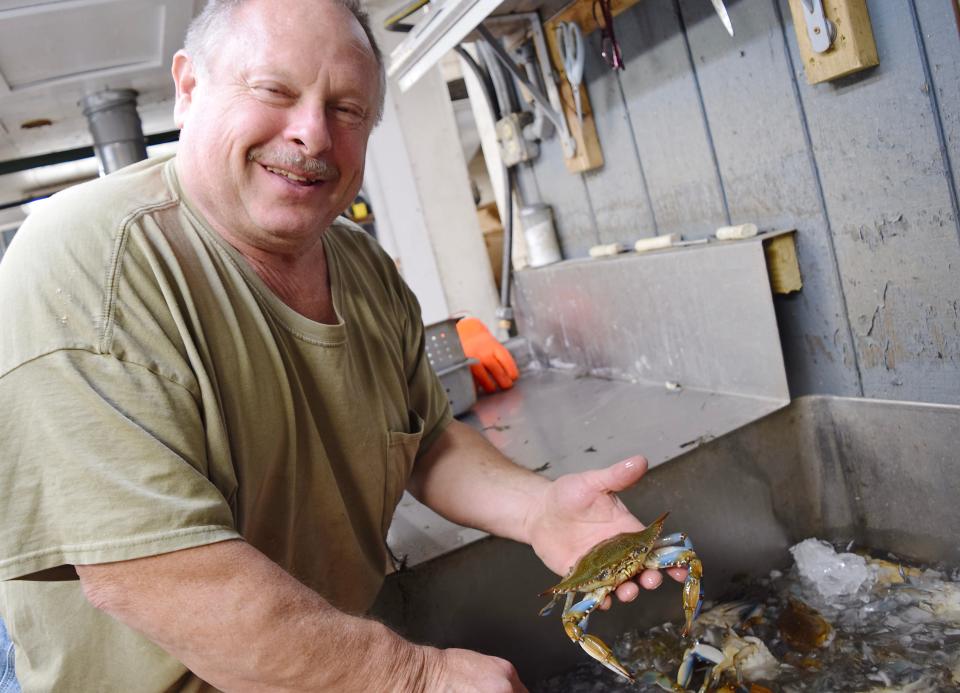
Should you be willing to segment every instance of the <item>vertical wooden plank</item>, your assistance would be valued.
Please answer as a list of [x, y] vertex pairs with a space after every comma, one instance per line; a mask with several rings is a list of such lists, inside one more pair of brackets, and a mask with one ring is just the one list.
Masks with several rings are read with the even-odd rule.
[[946, 157], [950, 163], [955, 196], [960, 197], [960, 35], [960, 26], [950, 20], [951, 9], [949, 5], [957, 0], [943, 0], [932, 2], [922, 0], [913, 3], [917, 12], [932, 83], [931, 87], [937, 103], [939, 118], [946, 144]]
[[627, 69], [619, 75], [640, 159], [643, 166], [660, 234], [680, 233], [689, 238], [705, 237], [725, 222], [725, 212], [701, 109], [696, 85], [689, 62], [684, 34], [672, 0], [644, 0], [616, 18], [615, 28]]
[[703, 15], [704, 5], [700, 0], [680, 0], [733, 224], [752, 222], [765, 229], [796, 228], [798, 251], [804, 286], [798, 295], [777, 298], [776, 306], [792, 395], [797, 396], [814, 392], [853, 396], [861, 394], [857, 366], [828, 224], [808, 145], [794, 83], [793, 68], [784, 41], [781, 19], [773, 2], [741, 2], [727, 6], [736, 34], [731, 39], [715, 16]]
[[[800, 81], [799, 88], [820, 173], [866, 396], [906, 400], [960, 403], [960, 245], [949, 192], [950, 186], [937, 136], [920, 53], [913, 31], [910, 3], [875, 1], [869, 7], [880, 56], [878, 68], [834, 82], [811, 87]], [[941, 3], [944, 21], [954, 22], [948, 3]], [[795, 43], [791, 43], [795, 71], [800, 72]]]
[[595, 212], [599, 242], [604, 244], [618, 242], [631, 246], [637, 239], [656, 235], [656, 224], [631, 128], [617, 74], [610, 69], [600, 55], [600, 32], [596, 31], [586, 37], [586, 58], [584, 78], [593, 108], [595, 122], [606, 162], [602, 168], [583, 174], [592, 206]]

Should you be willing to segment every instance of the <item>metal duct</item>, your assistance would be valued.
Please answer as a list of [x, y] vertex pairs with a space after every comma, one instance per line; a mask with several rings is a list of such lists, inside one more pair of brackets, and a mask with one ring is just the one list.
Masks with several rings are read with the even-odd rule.
[[94, 141], [94, 149], [99, 163], [100, 175], [105, 175], [125, 166], [147, 158], [146, 144], [136, 106], [137, 92], [131, 89], [108, 90], [110, 89], [85, 96], [80, 102]]

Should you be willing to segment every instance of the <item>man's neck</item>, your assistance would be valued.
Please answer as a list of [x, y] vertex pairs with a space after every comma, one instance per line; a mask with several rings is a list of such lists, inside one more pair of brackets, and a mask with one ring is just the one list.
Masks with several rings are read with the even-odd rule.
[[295, 257], [258, 252], [244, 252], [243, 248], [238, 248], [251, 267], [280, 300], [292, 309], [313, 321], [329, 324], [336, 324], [338, 319], [333, 304], [328, 270], [323, 243], [319, 240], [307, 253]]

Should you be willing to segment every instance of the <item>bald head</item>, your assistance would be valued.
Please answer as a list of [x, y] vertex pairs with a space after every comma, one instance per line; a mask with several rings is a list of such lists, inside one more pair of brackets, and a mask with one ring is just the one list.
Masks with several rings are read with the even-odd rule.
[[[191, 22], [185, 38], [184, 49], [190, 56], [198, 71], [206, 72], [210, 66], [210, 62], [218, 46], [229, 37], [233, 18], [235, 11], [250, 0], [207, 0], [205, 7]], [[377, 89], [378, 93], [376, 120], [379, 121], [382, 116], [386, 87], [386, 78], [382, 53], [373, 34], [369, 16], [358, 0], [312, 0], [319, 3], [327, 2], [338, 5], [348, 10], [362, 29], [379, 69]]]

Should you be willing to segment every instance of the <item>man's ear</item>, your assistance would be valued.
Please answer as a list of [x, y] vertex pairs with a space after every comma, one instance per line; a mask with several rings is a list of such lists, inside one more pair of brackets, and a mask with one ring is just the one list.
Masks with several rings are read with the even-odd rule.
[[179, 50], [173, 57], [171, 70], [176, 92], [174, 110], [174, 119], [177, 127], [182, 128], [192, 101], [193, 92], [196, 86], [196, 67], [193, 61], [185, 51]]

